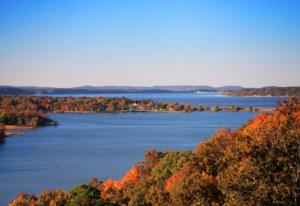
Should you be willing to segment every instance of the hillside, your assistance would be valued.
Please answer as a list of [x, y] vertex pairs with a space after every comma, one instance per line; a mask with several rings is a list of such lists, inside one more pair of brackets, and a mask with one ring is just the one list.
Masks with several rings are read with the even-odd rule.
[[230, 206], [237, 205], [299, 205], [300, 193], [300, 100], [295, 98], [281, 104], [273, 113], [262, 113], [235, 131], [227, 129], [220, 129], [209, 139], [199, 144], [194, 151], [176, 151], [160, 152], [152, 149], [145, 154], [145, 159], [135, 165], [119, 180], [110, 180], [100, 181], [93, 179], [87, 184], [78, 185], [69, 191], [58, 189], [54, 191], [46, 190], [37, 196], [20, 193], [16, 199], [11, 202], [9, 206], [24, 205], [73, 205], [143, 205], [147, 206], [156, 205], [162, 206], [172, 205], [176, 206], [189, 205], [225, 205]]
[[286, 96], [284, 97], [300, 96], [300, 87], [264, 87], [262, 88], [248, 88], [235, 91], [229, 93], [226, 95], [235, 96], [277, 96]]

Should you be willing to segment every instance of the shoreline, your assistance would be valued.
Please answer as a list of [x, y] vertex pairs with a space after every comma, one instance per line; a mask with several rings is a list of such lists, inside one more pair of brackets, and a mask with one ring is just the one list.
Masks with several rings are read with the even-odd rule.
[[19, 131], [22, 130], [20, 131], [25, 130], [31, 130], [35, 128], [35, 127], [24, 126], [18, 125], [4, 125], [5, 129], [5, 137], [17, 136], [21, 136], [25, 134], [24, 133]]
[[62, 111], [56, 111], [48, 112], [48, 114], [99, 114], [103, 113], [108, 114], [129, 113], [182, 113], [201, 112], [221, 112], [219, 111], [228, 112], [271, 112], [276, 108], [274, 107], [235, 107], [239, 109], [233, 111], [233, 107], [223, 107], [213, 106], [211, 107], [206, 107], [205, 106], [203, 110], [197, 110], [199, 109], [189, 111], [179, 110], [180, 111], [170, 110], [137, 110], [131, 111], [125, 110], [121, 110], [113, 112], [105, 111], [96, 112], [92, 111], [66, 111], [60, 112]]
[[25, 134], [21, 132], [7, 132], [6, 130], [5, 135], [5, 137], [17, 136], [21, 136]]
[[8, 130], [30, 130], [35, 128], [36, 127], [32, 127], [20, 125], [4, 125], [5, 129]]
[[231, 97], [250, 97], [257, 98], [255, 97], [259, 98], [263, 98], [261, 97], [266, 98], [289, 98], [294, 96], [274, 96], [260, 95], [228, 95], [224, 94], [224, 96]]

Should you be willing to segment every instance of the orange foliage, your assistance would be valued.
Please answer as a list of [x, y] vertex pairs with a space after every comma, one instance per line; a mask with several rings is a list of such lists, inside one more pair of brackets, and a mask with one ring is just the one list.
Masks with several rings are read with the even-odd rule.
[[215, 133], [210, 141], [207, 141], [202, 143], [197, 146], [195, 150], [195, 154], [203, 160], [202, 162], [204, 167], [202, 169], [210, 167], [209, 165], [211, 165], [213, 161], [215, 165], [221, 164], [221, 162], [217, 163], [216, 161], [219, 161], [220, 157], [229, 157], [233, 155], [232, 152], [233, 154], [234, 145], [236, 144], [237, 138], [236, 134], [231, 131], [230, 129], [222, 128]]
[[131, 185], [135, 185], [139, 183], [140, 181], [140, 176], [141, 176], [139, 168], [137, 166], [133, 166], [120, 180], [117, 180], [109, 179], [103, 183], [102, 188], [101, 197], [105, 199], [109, 193], [111, 191], [117, 189], [117, 190], [121, 190], [125, 188], [126, 186]]
[[[165, 190], [169, 192], [172, 189], [175, 184], [180, 182], [184, 180], [183, 179], [189, 176], [189, 175], [194, 172], [190, 169], [192, 168], [185, 167], [180, 170], [176, 172], [170, 177], [166, 180], [165, 185]], [[202, 173], [196, 172], [198, 177], [203, 180], [212, 184], [216, 184], [216, 180], [215, 180], [214, 176], [210, 175], [204, 171], [200, 172]]]
[[138, 167], [134, 166], [125, 174], [125, 176], [119, 181], [122, 186], [126, 185], [131, 184], [135, 185], [136, 184], [140, 181], [140, 172]]
[[241, 131], [242, 135], [247, 135], [252, 132], [252, 131], [257, 129], [261, 124], [263, 122], [270, 116], [268, 113], [262, 113], [256, 117], [244, 126]]
[[256, 133], [254, 132], [258, 132], [259, 128], [262, 128], [276, 131], [280, 125], [285, 123], [289, 120], [295, 121], [296, 122], [300, 122], [300, 108], [299, 104], [296, 99], [291, 98], [290, 101], [281, 103], [280, 107], [276, 108], [273, 112], [272, 114], [264, 113], [263, 113], [259, 115], [244, 126], [240, 131], [242, 135], [250, 135]]
[[166, 191], [170, 191], [172, 189], [173, 185], [185, 178], [188, 174], [189, 173], [185, 170], [180, 170], [176, 172], [173, 175], [167, 179], [165, 185], [165, 189]]

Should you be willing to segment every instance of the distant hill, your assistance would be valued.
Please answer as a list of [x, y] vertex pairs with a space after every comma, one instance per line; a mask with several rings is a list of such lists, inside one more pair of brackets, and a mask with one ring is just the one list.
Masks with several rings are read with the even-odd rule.
[[179, 92], [195, 92], [199, 91], [204, 92], [227, 92], [236, 91], [242, 89], [242, 87], [236, 86], [213, 87], [211, 86], [198, 86], [185, 85], [181, 86], [156, 86], [150, 87], [128, 86], [85, 86], [69, 88], [58, 88], [48, 87], [22, 86], [18, 87], [10, 86], [0, 86], [0, 94], [91, 94], [112, 93], [156, 93]]
[[170, 91], [175, 92], [194, 92], [198, 91], [207, 92], [216, 92], [219, 90], [215, 87], [209, 86], [202, 86], [204, 85], [199, 86], [183, 85], [178, 86], [174, 85], [176, 86], [154, 86], [153, 88], [159, 89], [162, 90]]
[[242, 86], [222, 86], [224, 87], [219, 87], [216, 89], [220, 92], [229, 92], [238, 91], [245, 88], [241, 87]]
[[279, 87], [271, 86], [273, 87], [254, 88], [247, 88], [243, 89], [228, 93], [228, 95], [233, 96], [300, 96], [300, 87]]
[[136, 93], [140, 92], [153, 93], [161, 92], [159, 93], [166, 92], [171, 92], [158, 89], [155, 89], [151, 87], [128, 87], [114, 86], [110, 86], [96, 87], [88, 86], [69, 88], [62, 88], [40, 87], [18, 87], [4, 86], [0, 86], [0, 94], [91, 94], [112, 93]]
[[25, 90], [20, 88], [10, 87], [1, 86], [0, 89], [0, 94], [29, 94], [31, 93]]

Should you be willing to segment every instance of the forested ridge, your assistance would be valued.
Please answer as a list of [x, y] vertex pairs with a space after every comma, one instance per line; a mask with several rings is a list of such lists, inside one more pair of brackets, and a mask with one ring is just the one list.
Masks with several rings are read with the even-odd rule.
[[140, 205], [147, 206], [155, 205], [159, 206], [170, 205], [178, 206], [197, 205], [229, 206], [252, 205], [299, 205], [300, 195], [300, 100], [294, 98], [282, 103], [271, 113], [262, 113], [235, 131], [228, 129], [220, 129], [209, 139], [202, 142], [192, 151], [175, 151], [161, 152], [154, 150], [146, 152], [144, 160], [135, 165], [119, 180], [103, 180], [92, 179], [89, 183], [77, 185], [69, 191], [58, 189], [54, 191], [46, 190], [36, 196], [24, 193], [20, 193], [16, 199], [10, 202], [10, 206], [23, 205], [41, 206], [46, 205], [127, 205], [136, 206]]
[[261, 88], [246, 88], [235, 91], [234, 91], [227, 93], [226, 94], [230, 96], [264, 96], [283, 97], [291, 97], [295, 96], [299, 97], [300, 95], [300, 87], [265, 87]]

